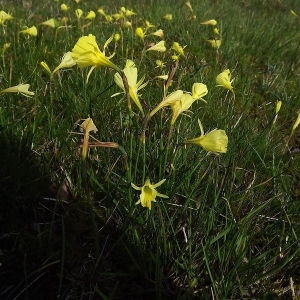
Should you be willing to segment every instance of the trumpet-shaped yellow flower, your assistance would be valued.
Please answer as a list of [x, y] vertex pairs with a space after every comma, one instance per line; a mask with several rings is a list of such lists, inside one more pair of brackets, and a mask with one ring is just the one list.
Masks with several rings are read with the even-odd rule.
[[163, 99], [150, 113], [150, 117], [151, 117], [155, 114], [161, 109], [164, 107], [172, 105], [172, 103], [177, 102], [175, 101], [181, 100], [179, 99], [183, 96], [183, 92], [182, 90], [178, 90], [176, 91], [175, 91], [170, 94]]
[[214, 27], [213, 30], [214, 34], [219, 35], [220, 35], [219, 29], [216, 27]]
[[172, 46], [172, 49], [180, 56], [181, 56], [185, 57], [184, 50], [184, 48], [187, 46], [183, 47], [177, 42], [174, 42]]
[[75, 65], [76, 65], [75, 61], [73, 60], [71, 52], [70, 51], [66, 53], [65, 53], [59, 65], [53, 70], [52, 74], [56, 73], [59, 70], [65, 68], [70, 68], [74, 66]]
[[207, 41], [212, 47], [213, 48], [219, 49], [221, 45], [222, 42], [221, 39], [210, 39], [212, 40], [207, 40]]
[[156, 36], [157, 36], [161, 38], [164, 38], [164, 33], [162, 29], [159, 29], [154, 32], [150, 34]]
[[203, 25], [207, 25], [216, 26], [217, 25], [217, 21], [215, 19], [212, 19], [199, 23]]
[[64, 3], [63, 2], [60, 6], [61, 11], [65, 12], [69, 10], [69, 7]]
[[140, 39], [144, 40], [145, 36], [145, 32], [144, 31], [141, 27], [137, 27], [135, 31], [136, 37], [137, 35]]
[[0, 12], [0, 25], [2, 25], [8, 20], [14, 19], [13, 18], [13, 16], [9, 14], [2, 10]]
[[156, 44], [147, 49], [146, 51], [150, 51], [165, 52], [166, 50], [165, 41], [161, 41]]
[[28, 84], [19, 84], [19, 85], [11, 87], [8, 88], [1, 91], [0, 92], [1, 93], [20, 93], [25, 96], [28, 97], [33, 96], [34, 94], [34, 92], [30, 91], [29, 90], [30, 85]]
[[20, 33], [25, 34], [36, 37], [38, 33], [36, 26], [33, 26], [31, 27], [20, 31]]
[[145, 21], [146, 29], [153, 28], [155, 27], [155, 25], [150, 23], [148, 20]]
[[300, 123], [300, 112], [299, 112], [296, 120], [293, 125], [292, 130], [293, 133], [299, 125]]
[[85, 18], [85, 19], [90, 20], [91, 20], [95, 19], [96, 15], [96, 13], [92, 10], [90, 11], [89, 12]]
[[89, 36], [84, 36], [79, 39], [72, 50], [71, 55], [76, 64], [80, 67], [87, 67], [91, 66], [92, 67], [88, 74], [88, 78], [95, 67], [108, 67], [117, 71], [121, 70], [117, 66], [110, 61], [111, 55], [110, 57], [106, 57], [104, 52], [101, 52], [96, 42], [95, 36], [91, 34], [87, 35]]
[[[145, 76], [143, 76], [138, 82], [137, 79], [137, 69], [133, 61], [127, 59], [125, 67], [123, 71], [127, 79], [129, 91], [130, 98], [131, 98], [142, 113], [143, 113], [143, 109], [138, 96], [138, 91], [143, 88], [147, 85], [147, 82], [143, 83]], [[115, 83], [122, 89], [125, 91], [123, 80], [120, 74], [116, 73], [114, 76]], [[112, 95], [115, 96], [116, 94]]]
[[163, 184], [164, 183], [166, 179], [164, 179], [155, 184], [151, 184], [150, 180], [148, 179], [147, 179], [142, 187], [139, 187], [131, 183], [131, 186], [136, 190], [142, 191], [141, 192], [140, 197], [136, 204], [136, 205], [141, 203], [142, 207], [147, 207], [150, 211], [152, 202], [156, 202], [156, 197], [166, 198], [170, 198], [168, 196], [157, 192], [156, 188]]
[[172, 14], [167, 14], [163, 16], [163, 19], [168, 20], [166, 21], [171, 21], [173, 18]]
[[75, 14], [78, 20], [82, 17], [83, 13], [84, 12], [80, 9], [76, 9], [75, 12]]
[[231, 81], [231, 73], [229, 69], [227, 69], [220, 73], [221, 74], [217, 75], [216, 80], [217, 86], [220, 86], [231, 91], [233, 91], [232, 83], [233, 79]]
[[49, 19], [41, 23], [41, 25], [43, 25], [53, 28], [55, 28], [59, 26], [59, 23], [56, 19], [52, 18], [50, 19]]
[[85, 158], [86, 160], [88, 149], [88, 145], [90, 132], [92, 132], [92, 131], [96, 133], [98, 130], [93, 121], [92, 118], [88, 117], [90, 118], [85, 119], [80, 126], [82, 131], [83, 131], [84, 136], [82, 148], [82, 153], [81, 153], [83, 161]]
[[210, 132], [203, 135], [203, 134], [199, 137], [185, 141], [185, 144], [194, 144], [201, 147], [205, 150], [209, 152], [212, 152], [217, 154], [222, 153], [227, 153], [228, 137], [225, 131], [216, 129]]
[[275, 110], [275, 114], [278, 114], [280, 110], [282, 105], [282, 101], [277, 101], [276, 103]]
[[200, 99], [205, 102], [207, 102], [201, 97], [204, 97], [208, 92], [207, 86], [205, 84], [201, 83], [194, 83], [192, 87], [192, 98], [196, 100]]
[[192, 13], [193, 11], [193, 9], [190, 1], [186, 1], [188, 2], [185, 2], [185, 4], [189, 9]]

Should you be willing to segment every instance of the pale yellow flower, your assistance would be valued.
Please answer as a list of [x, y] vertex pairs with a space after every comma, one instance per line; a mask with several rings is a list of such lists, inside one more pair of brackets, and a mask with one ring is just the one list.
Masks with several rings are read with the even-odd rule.
[[221, 73], [218, 76], [217, 74], [216, 80], [217, 86], [220, 86], [231, 91], [233, 91], [233, 89], [232, 85], [233, 79], [231, 81], [231, 73], [229, 69], [227, 69]]
[[49, 19], [41, 23], [41, 25], [43, 25], [53, 28], [55, 28], [59, 26], [59, 23], [56, 19], [52, 18], [50, 19]]
[[147, 29], [155, 27], [155, 25], [150, 23], [147, 19], [145, 22], [146, 28]]
[[222, 130], [215, 129], [197, 138], [192, 139], [185, 141], [185, 144], [194, 144], [201, 147], [205, 150], [209, 152], [212, 152], [217, 154], [222, 153], [227, 153], [228, 137], [225, 132], [226, 131]]
[[93, 10], [89, 11], [89, 12], [85, 18], [86, 19], [91, 20], [95, 19], [96, 15], [94, 11]]
[[147, 207], [150, 211], [152, 202], [156, 202], [156, 197], [166, 198], [170, 198], [167, 195], [161, 194], [155, 189], [164, 183], [166, 179], [164, 179], [155, 184], [151, 184], [150, 180], [148, 179], [147, 178], [143, 186], [141, 187], [136, 186], [135, 184], [131, 183], [131, 186], [136, 190], [142, 191], [141, 192], [140, 197], [136, 204], [136, 205], [141, 203], [142, 207]]
[[140, 39], [144, 40], [145, 36], [145, 32], [144, 31], [141, 27], [137, 27], [135, 31], [136, 37], [137, 35]]
[[220, 35], [219, 29], [216, 27], [214, 27], [213, 30], [214, 34], [219, 35]]
[[30, 85], [28, 84], [19, 84], [19, 85], [7, 88], [1, 91], [0, 92], [1, 93], [20, 93], [25, 96], [27, 97], [35, 95], [34, 94], [34, 92], [30, 91], [29, 90]]
[[74, 66], [75, 64], [76, 66], [76, 64], [72, 57], [72, 53], [69, 51], [70, 52], [65, 53], [62, 59], [60, 64], [56, 67], [52, 73], [53, 74], [57, 72], [59, 70], [63, 68], [70, 68]]
[[4, 12], [6, 11], [1, 10], [0, 13], [0, 25], [2, 25], [7, 21], [13, 19], [13, 16], [8, 13]]
[[166, 21], [171, 21], [173, 18], [172, 14], [167, 14], [163, 16], [163, 19], [168, 20]]
[[150, 34], [156, 36], [157, 36], [161, 38], [164, 38], [164, 33], [162, 29], [158, 29], [158, 30]]
[[296, 120], [293, 125], [292, 130], [293, 133], [299, 125], [300, 123], [300, 112], [298, 112], [298, 115]]
[[146, 51], [150, 51], [165, 52], [166, 50], [165, 41], [161, 41], [156, 44], [147, 49]]
[[127, 28], [131, 28], [132, 27], [132, 23], [131, 22], [127, 20], [127, 22], [126, 20], [123, 24], [122, 23], [123, 27]]
[[[144, 75], [138, 82], [137, 79], [137, 69], [133, 61], [127, 59], [125, 67], [123, 71], [127, 79], [129, 91], [130, 98], [131, 98], [142, 113], [143, 113], [143, 109], [138, 96], [138, 91], [143, 88], [147, 85], [147, 82], [143, 84], [145, 77]], [[125, 92], [125, 90], [123, 80], [120, 74], [117, 72], [114, 76], [115, 83]], [[112, 95], [115, 96], [116, 94]]]
[[50, 76], [52, 73], [47, 63], [43, 61], [41, 63], [40, 61], [40, 65], [47, 71], [47, 74], [48, 72]]
[[188, 2], [185, 2], [185, 4], [189, 9], [192, 13], [193, 11], [193, 9], [190, 1], [186, 1]]
[[216, 26], [217, 25], [217, 21], [215, 19], [212, 19], [199, 23], [203, 25], [207, 25]]
[[36, 37], [38, 33], [36, 26], [33, 26], [31, 27], [20, 31], [20, 33], [25, 34]]
[[221, 39], [210, 39], [212, 40], [207, 40], [207, 41], [212, 47], [213, 48], [219, 49], [222, 43]]
[[97, 44], [95, 36], [91, 34], [87, 35], [89, 36], [84, 36], [79, 38], [79, 39], [72, 50], [71, 55], [76, 64], [80, 67], [87, 67], [91, 66], [92, 67], [88, 75], [88, 78], [94, 68], [103, 66], [104, 67], [108, 67], [114, 69], [117, 71], [121, 70], [109, 60], [113, 56], [107, 57], [104, 52], [101, 52]]
[[81, 155], [83, 160], [85, 160], [87, 156], [89, 139], [90, 132], [92, 132], [92, 131], [96, 133], [98, 130], [93, 121], [92, 118], [88, 117], [90, 118], [85, 119], [80, 126], [82, 131], [83, 131], [84, 137], [83, 142]]
[[160, 60], [156, 60], [155, 62], [157, 66], [157, 67], [162, 68], [166, 67], [165, 66], [165, 63], [164, 62]]
[[63, 2], [60, 6], [61, 11], [65, 12], [69, 10], [69, 7], [64, 3]]
[[170, 94], [163, 99], [150, 113], [150, 117], [151, 117], [155, 114], [161, 109], [164, 107], [169, 106], [173, 103], [180, 99], [182, 97], [183, 93], [183, 91], [182, 90], [178, 90], [176, 91], [175, 91]]
[[120, 40], [121, 36], [119, 33], [116, 33], [116, 35], [115, 33], [113, 37], [116, 42]]
[[277, 101], [276, 103], [275, 110], [275, 114], [278, 114], [280, 110], [282, 105], [282, 101]]
[[185, 57], [184, 50], [184, 48], [187, 46], [183, 47], [177, 42], [173, 42], [172, 48], [170, 49], [172, 49], [180, 56], [181, 56]]
[[84, 12], [80, 9], [76, 9], [75, 12], [75, 14], [78, 20], [82, 17], [83, 13]]

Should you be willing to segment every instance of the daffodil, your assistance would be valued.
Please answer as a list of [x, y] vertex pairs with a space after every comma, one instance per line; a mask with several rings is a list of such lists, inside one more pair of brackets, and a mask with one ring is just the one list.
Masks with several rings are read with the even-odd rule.
[[[138, 82], [137, 79], [137, 69], [133, 61], [127, 59], [125, 67], [123, 71], [126, 77], [128, 84], [130, 98], [131, 98], [142, 113], [143, 113], [143, 109], [138, 96], [138, 91], [143, 88], [147, 85], [147, 82], [143, 84], [145, 77], [144, 75]], [[115, 82], [119, 87], [125, 91], [123, 80], [120, 74], [116, 73], [114, 77]], [[112, 95], [115, 96], [116, 94]]]
[[169, 106], [173, 103], [177, 101], [182, 97], [183, 93], [183, 91], [182, 90], [178, 90], [176, 91], [175, 91], [170, 94], [163, 99], [150, 113], [150, 117], [151, 117], [155, 114], [161, 109], [167, 106]]
[[216, 26], [217, 25], [217, 21], [215, 19], [212, 19], [199, 23], [203, 25], [207, 25]]
[[36, 37], [38, 32], [36, 26], [33, 26], [31, 27], [20, 31], [20, 33], [25, 34]]
[[53, 28], [55, 28], [59, 26], [59, 23], [56, 19], [52, 18], [50, 19], [49, 19], [41, 23], [41, 25], [43, 25]]
[[300, 112], [298, 112], [298, 115], [296, 120], [293, 125], [292, 130], [292, 134], [294, 132], [299, 125], [300, 123]]
[[92, 118], [88, 117], [90, 118], [85, 119], [80, 126], [81, 130], [82, 132], [83, 130], [84, 137], [83, 142], [81, 155], [83, 160], [85, 160], [87, 156], [89, 139], [90, 132], [92, 132], [92, 131], [96, 133], [98, 130], [93, 121]]
[[177, 42], [174, 42], [172, 46], [172, 49], [180, 56], [181, 56], [185, 57], [184, 50], [184, 48], [187, 46], [183, 47]]
[[90, 20], [91, 20], [95, 19], [96, 15], [94, 11], [92, 10], [90, 11], [89, 11], [85, 18], [85, 19]]
[[188, 2], [185, 2], [185, 4], [189, 9], [192, 13], [193, 11], [193, 9], [190, 1], [186, 1]]
[[[113, 55], [109, 57], [105, 56], [105, 51], [101, 52], [97, 44], [95, 36], [91, 34], [87, 35], [89, 36], [84, 36], [79, 39], [72, 50], [71, 55], [76, 64], [80, 67], [87, 67], [91, 66], [92, 67], [88, 75], [87, 80], [94, 68], [103, 66], [104, 67], [108, 67], [117, 71], [121, 70], [117, 66], [110, 61], [110, 59]], [[108, 41], [113, 39], [112, 36]]]
[[121, 36], [119, 33], [115, 33], [113, 37], [115, 41], [116, 42], [120, 40]]
[[282, 105], [282, 101], [276, 101], [275, 110], [275, 114], [278, 114], [280, 110]]
[[0, 25], [2, 25], [7, 21], [13, 19], [13, 16], [8, 13], [4, 12], [6, 11], [1, 10], [0, 13]]
[[150, 51], [165, 52], [166, 50], [165, 41], [161, 41], [156, 44], [147, 49], [146, 51]]
[[217, 74], [216, 80], [217, 86], [220, 86], [231, 91], [233, 91], [232, 82], [234, 80], [231, 80], [231, 73], [229, 69], [227, 69], [223, 71], [223, 72], [218, 75]]
[[48, 65], [45, 61], [41, 61], [43, 62], [40, 62], [40, 64], [46, 71], [50, 76], [52, 73], [52, 71], [51, 71], [49, 66]]
[[70, 68], [74, 66], [76, 64], [72, 57], [72, 53], [70, 51], [66, 53], [65, 53], [59, 65], [53, 70], [52, 74], [56, 73], [59, 70], [65, 68]]
[[205, 150], [209, 152], [212, 152], [216, 154], [225, 153], [227, 152], [228, 140], [228, 136], [227, 136], [225, 131], [223, 130], [216, 129], [204, 134], [203, 128], [200, 122], [199, 123], [201, 132], [201, 136], [196, 138], [190, 139], [184, 142], [186, 144], [194, 144], [201, 147]]
[[34, 94], [34, 92], [30, 91], [29, 90], [30, 85], [28, 84], [18, 84], [20, 85], [10, 87], [5, 89], [1, 91], [0, 92], [1, 93], [20, 93], [25, 96], [28, 97], [33, 96]]
[[135, 31], [136, 37], [137, 35], [140, 39], [144, 40], [145, 36], [145, 32], [144, 31], [141, 27], [137, 27]]
[[221, 45], [222, 42], [221, 39], [209, 39], [211, 40], [207, 40], [207, 41], [212, 47], [213, 48], [219, 49]]
[[146, 29], [153, 28], [155, 27], [155, 25], [150, 23], [148, 20], [145, 21]]
[[60, 6], [61, 11], [65, 12], [69, 10], [69, 7], [64, 3], [63, 2]]
[[156, 60], [155, 62], [157, 67], [162, 68], [166, 67], [165, 66], [165, 63], [164, 62], [160, 60]]
[[83, 13], [84, 12], [80, 9], [76, 9], [75, 12], [75, 14], [78, 20], [82, 17]]
[[159, 29], [154, 32], [150, 34], [156, 36], [157, 36], [161, 38], [164, 38], [164, 33], [162, 29]]
[[155, 184], [151, 184], [150, 180], [148, 179], [147, 178], [143, 186], [141, 187], [136, 186], [135, 184], [131, 183], [131, 186], [136, 190], [142, 191], [141, 192], [140, 197], [136, 204], [136, 205], [141, 203], [142, 207], [147, 207], [150, 211], [152, 202], [156, 202], [156, 197], [166, 198], [170, 198], [168, 196], [157, 192], [156, 188], [163, 184], [164, 183], [166, 179], [164, 179]]
[[168, 20], [166, 21], [171, 21], [173, 18], [172, 14], [167, 14], [163, 16], [163, 19]]

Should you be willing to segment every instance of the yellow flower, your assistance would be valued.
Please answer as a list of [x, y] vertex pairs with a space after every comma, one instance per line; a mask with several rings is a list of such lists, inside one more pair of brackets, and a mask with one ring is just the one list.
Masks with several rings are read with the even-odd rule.
[[157, 66], [157, 67], [162, 68], [166, 67], [165, 66], [165, 63], [164, 62], [160, 60], [156, 60], [155, 62]]
[[217, 25], [217, 21], [215, 19], [212, 19], [199, 23], [203, 25], [207, 25], [216, 26]]
[[161, 38], [164, 38], [164, 33], [162, 29], [158, 29], [158, 30], [150, 34], [156, 36], [157, 36]]
[[75, 14], [78, 20], [82, 17], [83, 13], [84, 12], [80, 9], [76, 9], [75, 12]]
[[216, 129], [210, 132], [200, 136], [200, 137], [192, 139], [185, 141], [186, 144], [194, 144], [203, 148], [204, 150], [218, 154], [221, 153], [227, 153], [228, 137], [225, 131]]
[[156, 26], [152, 24], [147, 20], [145, 21], [146, 29], [147, 29], [155, 27]]
[[215, 26], [213, 30], [214, 34], [219, 35], [220, 35], [219, 29], [216, 27]]
[[64, 3], [63, 2], [60, 6], [61, 11], [65, 12], [69, 10], [69, 7]]
[[132, 23], [130, 21], [126, 21], [123, 23], [123, 27], [127, 28], [131, 28], [132, 27]]
[[278, 114], [280, 110], [282, 105], [282, 101], [277, 101], [276, 104], [275, 110], [275, 114]]
[[110, 57], [106, 57], [104, 52], [101, 52], [97, 44], [95, 36], [91, 34], [87, 35], [89, 36], [84, 36], [79, 38], [79, 39], [72, 50], [71, 55], [76, 64], [80, 67], [87, 67], [91, 66], [92, 67], [88, 75], [89, 76], [95, 67], [102, 67], [100, 66], [112, 68], [118, 71], [120, 70], [117, 66], [110, 61], [111, 55]]
[[186, 1], [188, 2], [185, 2], [185, 5], [189, 8], [192, 13], [193, 11], [193, 9], [190, 1]]
[[[125, 67], [123, 71], [127, 79], [129, 89], [129, 93], [130, 97], [134, 102], [142, 113], [143, 113], [143, 109], [138, 96], [138, 91], [143, 88], [148, 84], [143, 82], [146, 76], [142, 77], [137, 83], [137, 69], [133, 61], [127, 59]], [[125, 91], [124, 84], [121, 75], [117, 72], [114, 76], [115, 83], [122, 89]], [[112, 95], [115, 96], [116, 94]]]
[[81, 0], [73, 0], [78, 4], [80, 1]]
[[299, 125], [300, 123], [300, 113], [299, 111], [298, 116], [296, 120], [293, 125], [292, 130], [293, 133]]
[[135, 31], [136, 37], [137, 35], [140, 39], [144, 40], [145, 36], [145, 33], [141, 27], [137, 27]]
[[172, 49], [180, 56], [181, 56], [185, 57], [184, 50], [184, 48], [187, 46], [183, 47], [177, 42], [174, 42], [172, 46]]
[[40, 65], [47, 71], [47, 74], [48, 72], [50, 76], [52, 73], [47, 63], [43, 61], [41, 63], [40, 61]]
[[207, 87], [205, 84], [201, 83], [194, 83], [192, 89], [192, 95], [185, 93], [176, 101], [171, 103], [170, 105], [172, 110], [172, 114], [171, 125], [173, 125], [180, 114], [188, 110], [191, 106], [196, 100], [200, 99], [205, 102], [207, 102], [201, 97], [204, 97], [208, 92]]
[[120, 40], [121, 37], [119, 33], [116, 33], [116, 35], [115, 33], [113, 37], [116, 42]]
[[20, 93], [25, 96], [33, 96], [34, 94], [34, 92], [30, 91], [29, 90], [30, 85], [28, 84], [19, 84], [19, 85], [11, 87], [8, 88], [1, 91], [0, 92], [1, 93]]
[[62, 59], [60, 64], [56, 67], [52, 73], [53, 74], [57, 72], [59, 70], [63, 68], [70, 68], [74, 66], [75, 65], [76, 65], [75, 61], [73, 60], [71, 52], [70, 51], [66, 53], [65, 53]]
[[142, 187], [139, 187], [131, 183], [131, 186], [136, 190], [142, 191], [141, 192], [140, 197], [136, 204], [136, 205], [141, 203], [142, 207], [147, 207], [150, 211], [152, 202], [156, 202], [156, 197], [166, 198], [170, 198], [166, 195], [158, 193], [155, 189], [164, 183], [166, 179], [164, 179], [155, 184], [151, 184], [150, 180], [148, 179], [147, 179]]
[[41, 23], [43, 25], [53, 28], [55, 28], [59, 26], [59, 23], [56, 19], [52, 18], [50, 19], [49, 19]]
[[163, 19], [168, 20], [166, 21], [171, 21], [173, 17], [172, 14], [167, 14], [163, 16]]
[[163, 99], [150, 113], [150, 117], [152, 117], [158, 111], [164, 107], [169, 106], [173, 103], [180, 99], [183, 95], [183, 91], [182, 90], [178, 90], [176, 91], [175, 91], [170, 94]]
[[12, 43], [4, 43], [3, 46], [3, 51], [7, 50], [6, 49], [10, 48], [11, 44]]
[[94, 11], [93, 10], [89, 11], [89, 12], [85, 18], [86, 19], [91, 20], [95, 19], [96, 15]]
[[165, 41], [161, 41], [156, 44], [147, 49], [146, 51], [150, 51], [165, 52], [166, 50]]
[[208, 43], [214, 48], [219, 49], [221, 45], [222, 41], [219, 39], [214, 39], [210, 40], [207, 40]]
[[37, 36], [37, 32], [38, 34], [36, 26], [33, 26], [31, 27], [20, 31], [20, 33], [25, 34], [32, 36], [35, 36], [33, 37]]
[[13, 16], [9, 14], [2, 10], [0, 12], [0, 25], [2, 25], [8, 20], [13, 19]]
[[90, 132], [92, 132], [92, 131], [96, 133], [98, 130], [93, 121], [92, 118], [88, 118], [84, 120], [80, 126], [82, 131], [83, 131], [84, 136], [82, 148], [82, 153], [81, 153], [83, 161], [85, 158], [86, 160], [88, 149], [88, 145]]
[[218, 86], [220, 86], [231, 91], [233, 91], [233, 88], [231, 84], [233, 80], [231, 80], [231, 74], [229, 69], [226, 69], [226, 70], [219, 74], [216, 78], [217, 87]]

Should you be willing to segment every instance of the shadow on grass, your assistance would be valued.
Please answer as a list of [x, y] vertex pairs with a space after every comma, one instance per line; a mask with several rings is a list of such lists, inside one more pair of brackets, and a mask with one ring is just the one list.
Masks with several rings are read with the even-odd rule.
[[[24, 136], [21, 138], [3, 129], [0, 132], [0, 199], [1, 203], [0, 224], [0, 299], [161, 299], [175, 298], [186, 299], [194, 298], [183, 289], [179, 289], [170, 282], [165, 266], [159, 265], [150, 257], [150, 253], [145, 253], [137, 245], [133, 245], [126, 234], [126, 229], [118, 229], [113, 219], [108, 222], [104, 212], [102, 221], [89, 201], [82, 201], [78, 199], [68, 202], [57, 199], [50, 181], [49, 172], [45, 167], [47, 163], [39, 161], [30, 148], [33, 138]], [[156, 282], [157, 272], [162, 272], [159, 276], [162, 282]], [[142, 260], [145, 268], [141, 267]], [[102, 194], [97, 194], [98, 199]]]

